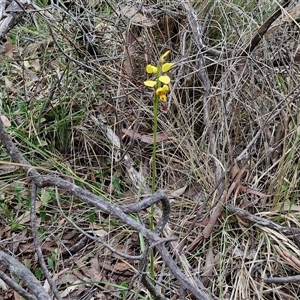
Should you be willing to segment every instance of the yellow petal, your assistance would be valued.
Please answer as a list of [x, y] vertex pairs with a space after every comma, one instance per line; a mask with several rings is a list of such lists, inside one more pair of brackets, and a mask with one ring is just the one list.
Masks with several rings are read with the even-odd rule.
[[170, 69], [174, 64], [172, 63], [167, 63], [163, 64], [162, 68], [162, 72], [168, 72]]
[[158, 88], [162, 91], [160, 92], [166, 93], [170, 90], [169, 89], [168, 85], [164, 84], [161, 88]]
[[161, 87], [156, 89], [156, 94], [159, 95], [163, 93], [163, 88]]
[[166, 75], [162, 76], [159, 77], [159, 81], [160, 81], [166, 85], [170, 83], [170, 77]]
[[159, 62], [160, 67], [163, 63], [165, 59], [170, 52], [169, 50], [166, 52], [161, 56], [160, 55]]
[[155, 86], [157, 82], [156, 81], [146, 80], [148, 81], [144, 81], [144, 85], [148, 87], [154, 87]]
[[147, 65], [146, 68], [146, 72], [149, 74], [153, 74], [157, 73], [157, 67], [151, 65]]
[[166, 51], [162, 56], [161, 55], [162, 59], [165, 59], [168, 55], [170, 52], [170, 50]]
[[162, 87], [164, 91], [168, 92], [169, 90], [169, 89], [168, 85], [164, 84], [166, 85], [162, 85], [164, 86]]

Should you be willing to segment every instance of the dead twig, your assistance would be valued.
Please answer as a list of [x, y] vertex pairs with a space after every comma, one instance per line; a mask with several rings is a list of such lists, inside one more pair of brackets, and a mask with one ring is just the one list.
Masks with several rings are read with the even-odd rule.
[[262, 280], [266, 283], [284, 284], [289, 283], [295, 283], [300, 282], [300, 275], [294, 275], [296, 276], [279, 277], [275, 277], [265, 278]]

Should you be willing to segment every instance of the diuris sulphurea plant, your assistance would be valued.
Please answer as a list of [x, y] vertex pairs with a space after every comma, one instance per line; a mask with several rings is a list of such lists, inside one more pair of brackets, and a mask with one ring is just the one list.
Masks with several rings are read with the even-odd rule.
[[[153, 94], [153, 134], [152, 169], [151, 177], [152, 181], [151, 188], [152, 193], [154, 193], [156, 188], [156, 154], [157, 140], [158, 118], [158, 110], [159, 102], [161, 102], [163, 106], [163, 109], [166, 113], [167, 109], [166, 102], [167, 104], [167, 94], [169, 91], [169, 85], [171, 81], [170, 77], [166, 73], [170, 70], [174, 63], [165, 62], [166, 57], [169, 55], [170, 51], [167, 51], [160, 57], [156, 67], [150, 64], [146, 66], [146, 72], [151, 75], [155, 76], [155, 80], [148, 80], [144, 82], [144, 85], [154, 89]], [[155, 275], [154, 266], [154, 257], [153, 252], [151, 252], [150, 259], [150, 272], [152, 279]], [[153, 232], [154, 228], [154, 212], [155, 214], [154, 206], [151, 206], [150, 215], [150, 228]]]

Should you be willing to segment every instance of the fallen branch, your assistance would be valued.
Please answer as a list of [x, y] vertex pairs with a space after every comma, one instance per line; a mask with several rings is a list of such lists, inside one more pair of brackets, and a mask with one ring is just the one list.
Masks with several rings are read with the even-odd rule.
[[[6, 1], [1, 0], [0, 3], [0, 39], [2, 39], [5, 35], [7, 33], [16, 25], [24, 13], [25, 12], [25, 8], [28, 8], [31, 1], [29, 0], [25, 0], [13, 1], [9, 4], [7, 8], [5, 10], [5, 3]], [[23, 4], [24, 8], [19, 5], [19, 4]]]
[[274, 222], [254, 215], [250, 213], [245, 210], [241, 209], [230, 204], [227, 204], [226, 207], [228, 211], [241, 218], [255, 224], [259, 225], [263, 227], [267, 227], [275, 230], [283, 234], [287, 237], [291, 237], [295, 243], [298, 247], [300, 250], [300, 229], [282, 226]]
[[295, 283], [300, 282], [300, 275], [294, 275], [296, 276], [279, 277], [275, 277], [265, 278], [262, 280], [266, 283], [284, 284], [289, 283]]
[[[35, 300], [36, 298], [28, 293], [12, 279], [8, 276], [2, 271], [0, 269], [0, 277], [3, 281], [4, 282], [20, 295], [24, 298], [28, 300]], [[2, 290], [4, 290], [3, 286], [2, 285]]]
[[[32, 272], [28, 270], [25, 266], [16, 259], [2, 251], [0, 251], [0, 264], [7, 269], [19, 279], [23, 281], [28, 288], [34, 295], [36, 299], [41, 300], [51, 300], [51, 297], [46, 292], [41, 284], [35, 277]], [[1, 280], [2, 278], [11, 288], [15, 289], [17, 287], [11, 283], [6, 276], [1, 276], [4, 273], [0, 273]], [[32, 297], [28, 297], [29, 294], [21, 294], [23, 290], [17, 289], [16, 290], [20, 295], [25, 296], [29, 299], [35, 299]]]

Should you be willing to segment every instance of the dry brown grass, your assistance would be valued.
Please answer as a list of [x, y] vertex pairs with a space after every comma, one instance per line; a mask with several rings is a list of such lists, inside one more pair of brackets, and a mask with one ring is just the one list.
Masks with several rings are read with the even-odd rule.
[[[114, 3], [102, 1], [96, 4], [75, 1], [70, 7], [54, 6], [46, 11], [32, 13], [9, 33], [5, 53], [1, 56], [2, 86], [2, 109], [12, 123], [11, 131], [23, 152], [33, 164], [67, 177], [116, 203], [132, 203], [140, 199], [140, 192], [129, 177], [126, 163], [115, 159], [116, 149], [93, 117], [105, 119], [106, 124], [121, 140], [121, 155], [127, 154], [133, 159], [135, 167], [146, 180], [145, 185], [150, 185], [151, 145], [125, 135], [123, 129], [131, 129], [145, 136], [152, 135], [152, 113], [151, 92], [143, 87], [145, 65], [150, 62], [154, 63], [164, 50], [171, 50], [171, 58], [175, 65], [170, 73], [172, 77], [171, 90], [168, 100], [168, 113], [159, 113], [159, 132], [167, 134], [169, 138], [159, 144], [157, 154], [157, 188], [166, 190], [172, 202], [172, 214], [165, 234], [177, 237], [177, 242], [171, 242], [169, 249], [182, 265], [182, 269], [197, 276], [214, 296], [220, 299], [297, 299], [300, 295], [298, 282], [267, 283], [264, 278], [298, 275], [300, 250], [294, 238], [271, 228], [239, 217], [226, 209], [226, 204], [231, 204], [252, 214], [286, 227], [299, 227], [299, 83], [299, 6], [292, 2], [275, 21], [252, 52], [244, 57], [242, 50], [246, 48], [260, 26], [274, 11], [276, 2], [227, 1], [199, 1], [189, 8], [196, 13], [203, 42], [207, 47], [198, 52], [199, 44], [186, 10], [175, 1], [164, 1], [159, 5], [147, 4], [138, 12], [131, 3], [132, 10], [145, 16], [146, 27], [138, 28], [125, 17], [124, 9], [120, 16]], [[138, 264], [132, 265], [106, 250], [101, 244], [90, 241], [77, 253], [68, 256], [65, 250], [83, 238], [65, 219], [62, 211], [84, 230], [89, 230], [93, 226], [98, 234], [119, 250], [127, 249], [131, 254], [138, 254], [143, 245], [143, 239], [116, 220], [63, 195], [58, 196], [51, 190], [41, 196], [40, 211], [47, 215], [39, 218], [45, 256], [56, 255], [54, 273], [65, 270], [56, 282], [65, 291], [78, 279], [78, 289], [68, 292], [71, 299], [90, 299], [89, 295], [103, 299], [149, 299], [150, 295], [138, 281], [134, 281], [132, 290], [125, 293], [133, 277], [139, 270]], [[39, 268], [34, 259], [28, 224], [24, 221], [18, 221], [16, 235], [27, 242], [17, 242], [12, 233], [12, 224], [16, 217], [24, 216], [25, 206], [19, 198], [26, 199], [26, 193], [16, 192], [16, 182], [26, 189], [26, 181], [23, 173], [1, 177], [2, 210], [1, 217], [1, 239], [7, 240], [1, 246], [30, 264], [31, 271]], [[157, 282], [168, 300], [182, 297], [172, 276], [160, 258], [156, 257]], [[147, 212], [138, 217], [148, 225], [149, 216]], [[61, 210], [54, 202], [55, 197], [62, 201]], [[204, 75], [209, 79], [209, 90], [203, 81]], [[5, 207], [14, 211], [14, 217], [5, 212]], [[213, 50], [221, 52], [223, 57], [215, 57]], [[11, 242], [16, 244], [12, 251], [9, 247]], [[13, 296], [8, 291], [5, 300]], [[201, 69], [201, 58], [206, 65]], [[184, 299], [193, 299], [187, 294]]]

